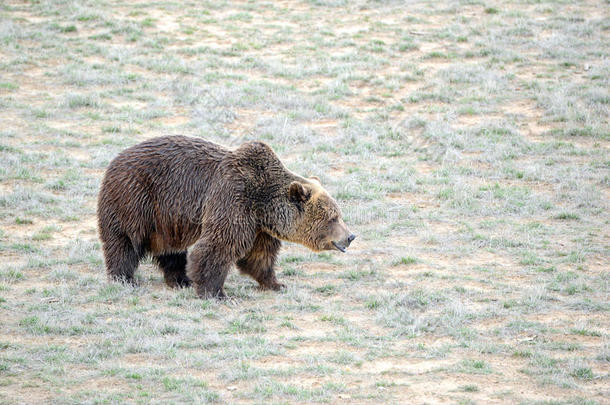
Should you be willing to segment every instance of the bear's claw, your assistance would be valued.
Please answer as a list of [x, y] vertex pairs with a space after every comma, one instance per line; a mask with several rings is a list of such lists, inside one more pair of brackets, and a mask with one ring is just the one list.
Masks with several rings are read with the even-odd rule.
[[279, 283], [275, 282], [277, 283], [263, 285], [259, 285], [262, 290], [268, 290], [279, 291], [286, 288], [286, 285], [282, 283]]

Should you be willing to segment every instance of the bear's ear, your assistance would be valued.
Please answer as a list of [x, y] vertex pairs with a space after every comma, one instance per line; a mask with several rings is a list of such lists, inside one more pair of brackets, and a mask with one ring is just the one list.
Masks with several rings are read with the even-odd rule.
[[315, 180], [319, 183], [321, 184], [321, 181], [319, 177], [315, 176], [311, 176], [308, 178]]
[[290, 184], [289, 193], [291, 201], [296, 202], [305, 202], [309, 199], [310, 195], [310, 191], [305, 188], [304, 185], [296, 181], [295, 181]]

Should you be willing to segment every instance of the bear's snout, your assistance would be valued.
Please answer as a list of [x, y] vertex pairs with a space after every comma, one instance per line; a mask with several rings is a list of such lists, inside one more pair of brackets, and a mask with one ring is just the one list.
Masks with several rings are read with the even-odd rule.
[[349, 234], [346, 238], [338, 241], [332, 241], [333, 246], [338, 250], [345, 253], [347, 248], [356, 237], [357, 236], [353, 234]]

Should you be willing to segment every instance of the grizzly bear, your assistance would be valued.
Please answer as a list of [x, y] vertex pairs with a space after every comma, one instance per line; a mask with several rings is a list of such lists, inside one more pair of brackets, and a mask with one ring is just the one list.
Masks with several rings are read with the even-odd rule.
[[355, 237], [347, 228], [337, 203], [324, 189], [317, 178], [304, 178], [288, 170], [268, 145], [257, 141], [247, 142], [232, 150], [202, 139], [182, 136], [167, 136], [148, 140], [124, 150], [110, 164], [103, 179], [98, 201], [98, 227], [109, 279], [131, 282], [140, 260], [150, 254], [164, 273], [165, 282], [172, 287], [187, 286], [192, 282], [199, 297], [225, 297], [223, 286], [228, 272], [234, 263], [241, 272], [253, 277], [263, 289], [277, 290], [284, 286], [277, 281], [274, 267], [282, 240], [299, 243], [314, 251], [331, 250], [345, 251]]

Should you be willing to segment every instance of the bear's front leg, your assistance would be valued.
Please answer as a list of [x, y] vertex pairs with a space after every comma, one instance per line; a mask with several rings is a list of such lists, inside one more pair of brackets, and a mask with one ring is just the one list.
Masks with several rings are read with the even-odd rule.
[[277, 282], [274, 266], [281, 244], [280, 240], [264, 232], [259, 232], [256, 237], [251, 250], [243, 257], [236, 262], [237, 266], [242, 273], [249, 275], [257, 281], [262, 289], [266, 289], [279, 290], [286, 286]]
[[223, 286], [228, 273], [234, 260], [230, 254], [230, 249], [215, 247], [217, 245], [208, 240], [200, 239], [193, 247], [188, 257], [187, 264], [187, 276], [191, 281], [199, 297], [204, 298], [226, 298]]

